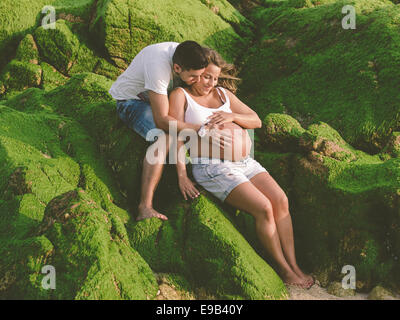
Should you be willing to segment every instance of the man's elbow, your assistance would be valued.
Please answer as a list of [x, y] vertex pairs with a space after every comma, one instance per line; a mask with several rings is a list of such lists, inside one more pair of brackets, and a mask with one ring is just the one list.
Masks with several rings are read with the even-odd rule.
[[168, 117], [162, 117], [164, 118], [154, 119], [155, 124], [157, 128], [161, 129], [167, 133], [169, 132], [169, 121]]

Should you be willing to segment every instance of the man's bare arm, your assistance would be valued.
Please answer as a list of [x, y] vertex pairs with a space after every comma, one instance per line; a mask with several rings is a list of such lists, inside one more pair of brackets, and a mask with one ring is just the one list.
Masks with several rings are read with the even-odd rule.
[[177, 128], [178, 132], [184, 129], [192, 129], [198, 131], [201, 125], [196, 124], [186, 123], [183, 121], [178, 120], [169, 115], [169, 103], [168, 96], [156, 93], [152, 91], [149, 91], [150, 104], [151, 104], [154, 120], [157, 127], [168, 133], [169, 127], [169, 121], [177, 121]]

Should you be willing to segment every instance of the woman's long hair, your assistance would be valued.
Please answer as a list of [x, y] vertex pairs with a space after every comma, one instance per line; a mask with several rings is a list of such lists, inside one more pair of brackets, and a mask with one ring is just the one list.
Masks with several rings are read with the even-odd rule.
[[234, 65], [228, 63], [222, 58], [218, 52], [214, 50], [209, 48], [203, 47], [208, 63], [211, 63], [222, 69], [218, 81], [218, 85], [229, 90], [235, 94], [237, 90], [237, 86], [240, 79], [236, 77], [237, 71]]

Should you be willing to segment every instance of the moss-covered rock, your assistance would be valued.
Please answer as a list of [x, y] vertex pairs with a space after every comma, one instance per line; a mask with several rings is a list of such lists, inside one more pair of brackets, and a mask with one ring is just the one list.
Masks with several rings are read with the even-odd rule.
[[8, 91], [21, 91], [26, 89], [30, 87], [37, 87], [41, 84], [42, 70], [40, 66], [36, 64], [12, 60], [6, 67], [3, 74], [1, 76], [1, 81], [4, 88], [1, 90], [5, 92]]
[[[319, 0], [310, 7], [304, 4], [311, 1], [266, 1], [267, 8], [259, 6], [253, 10], [251, 18], [256, 24], [260, 35], [252, 48], [247, 51], [246, 58], [241, 75], [243, 82], [241, 89], [249, 104], [257, 110], [261, 118], [272, 112], [288, 113], [298, 120], [304, 128], [314, 122], [322, 121], [335, 128], [348, 143], [367, 152], [377, 153], [384, 147], [389, 134], [398, 129], [399, 109], [399, 97], [392, 84], [400, 77], [398, 65], [399, 61], [397, 52], [400, 44], [397, 30], [400, 7], [387, 0], [374, 1], [356, 0], [352, 2], [356, 12], [356, 29], [344, 29], [340, 24], [345, 15], [341, 11], [343, 6], [350, 3], [343, 1]], [[287, 5], [296, 2], [299, 6]]]
[[292, 117], [288, 115], [282, 114], [272, 113], [267, 115], [263, 121], [263, 129], [261, 135], [262, 143], [268, 148], [273, 148], [282, 152], [289, 151], [299, 151], [299, 139], [305, 131], [297, 120]]
[[[398, 8], [387, 1], [354, 0], [358, 30], [343, 30], [340, 25], [342, 1], [325, 0], [195, 1], [98, 1], [90, 0], [18, 1], [3, 0], [0, 5], [0, 175], [0, 298], [61, 299], [141, 299], [168, 298], [168, 289], [174, 298], [282, 299], [286, 293], [282, 282], [263, 259], [264, 253], [254, 232], [254, 218], [224, 204], [216, 205], [213, 198], [202, 189], [202, 197], [186, 204], [178, 190], [175, 167], [168, 164], [154, 198], [155, 207], [170, 218], [167, 222], [154, 219], [134, 222], [140, 193], [141, 173], [146, 142], [116, 117], [115, 102], [108, 93], [112, 82], [143, 47], [155, 42], [193, 40], [214, 48], [243, 67], [241, 94], [264, 121], [264, 127], [256, 136], [256, 159], [262, 163], [288, 195], [294, 228], [297, 258], [306, 271], [314, 273], [323, 285], [340, 280], [342, 265], [351, 264], [356, 268], [358, 287], [365, 291], [379, 283], [395, 287], [399, 282], [400, 222], [398, 139], [398, 95], [392, 84], [397, 82]], [[41, 268], [51, 264], [57, 269], [57, 291], [43, 290]], [[55, 5], [57, 16], [56, 29], [45, 30], [41, 25], [43, 5]], [[239, 7], [257, 24], [257, 36], [252, 33], [253, 24], [239, 13]], [[381, 153], [372, 156], [354, 147]]]
[[185, 258], [191, 269], [194, 277], [199, 284], [206, 287], [213, 292], [217, 292], [219, 296], [232, 297], [240, 297], [246, 299], [281, 299], [286, 297], [286, 289], [282, 281], [268, 264], [254, 251], [237, 231], [228, 217], [213, 203], [202, 195], [191, 204], [192, 212], [187, 223], [187, 236], [185, 250]]
[[81, 189], [71, 191], [55, 198], [48, 204], [42, 224], [39, 228], [39, 232], [44, 232], [50, 240], [57, 247], [51, 263], [58, 271], [57, 276], [58, 289], [53, 293], [55, 299], [148, 299], [154, 298], [158, 290], [156, 279], [148, 265], [135, 250], [130, 247], [129, 241], [125, 230], [114, 226], [117, 217], [106, 211]]
[[193, 300], [196, 298], [196, 294], [194, 290], [190, 284], [185, 278], [178, 274], [174, 274], [158, 273], [156, 276], [159, 287], [159, 291], [157, 295], [156, 300]]
[[381, 286], [377, 286], [373, 288], [369, 294], [368, 297], [369, 300], [394, 300], [393, 294], [392, 293]]
[[58, 87], [59, 86], [63, 85], [70, 79], [64, 75], [57, 70], [56, 68], [45, 62], [41, 62], [40, 65], [42, 68], [42, 88], [47, 91], [49, 91]]
[[[157, 291], [156, 281], [148, 265], [130, 245], [125, 228], [129, 216], [124, 210], [117, 207], [113, 202], [124, 203], [112, 187], [113, 183], [103, 163], [97, 157], [93, 141], [77, 122], [55, 115], [43, 113], [26, 113], [1, 105], [0, 146], [2, 161], [1, 176], [7, 179], [1, 179], [0, 191], [3, 196], [0, 205], [0, 211], [2, 215], [1, 232], [1, 240], [7, 253], [2, 255], [2, 272], [0, 276], [10, 282], [1, 293], [2, 297], [32, 299], [43, 298], [76, 299], [98, 298], [107, 299], [111, 298], [140, 299], [154, 298]], [[57, 271], [57, 280], [63, 288], [51, 293], [41, 289], [41, 267], [46, 264], [54, 265]], [[15, 266], [29, 259], [36, 261], [34, 265], [22, 268]], [[22, 250], [23, 246], [27, 246], [32, 243], [40, 243], [38, 250]], [[70, 233], [71, 228], [83, 227], [88, 229]], [[44, 101], [43, 95], [31, 95], [31, 98]], [[10, 104], [17, 107], [19, 100], [17, 96]], [[84, 195], [77, 191], [76, 187], [81, 187]], [[77, 254], [85, 246], [90, 249]], [[55, 250], [45, 243], [55, 244]], [[78, 208], [74, 205], [81, 202], [83, 206]], [[118, 275], [113, 274], [110, 270], [111, 266]], [[68, 254], [63, 255], [67, 250], [73, 250]], [[67, 274], [61, 272], [68, 269]], [[73, 281], [71, 276], [77, 276]]]
[[319, 123], [310, 125], [306, 131], [304, 131], [299, 140], [299, 143], [302, 148], [307, 151], [314, 151], [322, 155], [330, 157], [337, 160], [346, 161], [355, 161], [357, 158], [354, 148], [344, 141], [337, 131], [332, 128], [326, 123], [321, 122]]
[[384, 153], [386, 153], [393, 157], [395, 157], [399, 158], [400, 156], [400, 132], [397, 131], [392, 133], [387, 144], [383, 150], [381, 151]]
[[31, 34], [27, 34], [20, 43], [17, 50], [16, 55], [16, 59], [19, 61], [28, 63], [37, 64], [39, 63], [39, 53], [37, 45], [32, 35]]
[[332, 295], [334, 295], [340, 297], [354, 296], [355, 294], [355, 290], [353, 289], [347, 289], [343, 288], [342, 283], [338, 282], [332, 282], [327, 288], [327, 292]]
[[242, 50], [249, 41], [240, 37], [229, 23], [232, 23], [248, 34], [248, 27], [252, 24], [240, 14], [225, 0], [214, 1], [216, 4], [209, 3], [214, 13], [201, 1], [182, 1], [170, 0], [162, 2], [141, 0], [133, 2], [129, 2], [118, 0], [98, 1], [96, 16], [91, 26], [92, 31], [96, 37], [102, 41], [108, 54], [117, 66], [125, 69], [137, 53], [146, 46], [153, 43], [168, 41], [180, 42], [191, 39], [215, 49], [229, 59], [235, 57]]
[[70, 29], [65, 21], [66, 20], [57, 20], [56, 26], [54, 29], [41, 27], [37, 28], [34, 33], [34, 36], [40, 50], [43, 60], [51, 64], [58, 70], [64, 74], [68, 74], [71, 68], [77, 59], [80, 45], [78, 38]]
[[0, 71], [9, 62], [16, 51], [19, 41], [23, 39], [27, 34], [31, 33], [42, 24], [44, 17], [49, 15], [50, 10], [44, 10], [46, 6], [52, 6], [55, 10], [56, 18], [63, 18], [75, 22], [84, 23], [88, 24], [91, 16], [92, 6], [95, 0], [37, 0], [33, 1], [27, 0], [16, 1], [8, 0], [3, 0], [0, 5]]

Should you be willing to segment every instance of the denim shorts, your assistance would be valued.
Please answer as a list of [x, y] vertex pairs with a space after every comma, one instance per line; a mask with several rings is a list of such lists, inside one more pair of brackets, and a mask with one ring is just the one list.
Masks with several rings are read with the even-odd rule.
[[261, 164], [249, 156], [248, 156], [240, 161], [223, 161], [216, 159], [197, 158], [197, 163], [192, 163], [192, 174], [197, 183], [222, 201], [225, 201], [226, 198], [235, 187], [242, 183], [247, 182], [256, 175], [263, 172], [268, 172]]
[[164, 131], [156, 127], [154, 120], [151, 106], [148, 102], [136, 99], [130, 99], [128, 100], [117, 101], [116, 108], [117, 113], [119, 117], [129, 128], [133, 130], [141, 136], [147, 141], [152, 142], [156, 141], [159, 135], [163, 135]]

